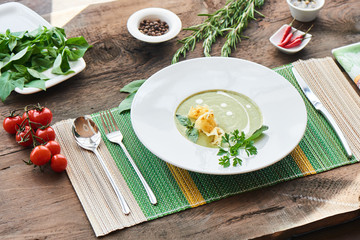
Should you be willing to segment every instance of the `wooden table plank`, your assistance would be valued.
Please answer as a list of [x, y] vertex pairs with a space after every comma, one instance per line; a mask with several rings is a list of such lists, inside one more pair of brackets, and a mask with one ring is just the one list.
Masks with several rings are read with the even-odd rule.
[[[193, 209], [178, 213], [110, 234], [104, 238], [113, 239], [139, 239], [145, 236], [149, 239], [174, 239], [185, 238], [208, 239], [235, 239], [244, 238], [283, 239], [298, 234], [347, 221], [359, 215], [359, 180], [360, 164], [355, 164], [327, 172], [279, 184], [275, 186], [234, 196]], [[54, 110], [54, 122], [90, 113], [117, 106], [125, 95], [118, 92], [121, 87], [135, 79], [147, 78], [157, 71], [169, 65], [173, 54], [179, 46], [175, 39], [163, 44], [146, 44], [131, 37], [126, 28], [127, 18], [138, 9], [153, 6], [164, 7], [173, 11], [182, 19], [184, 27], [199, 23], [202, 18], [196, 16], [197, 13], [211, 12], [223, 5], [225, 1], [216, 0], [210, 1], [187, 0], [181, 1], [140, 0], [136, 1], [120, 0], [119, 1], [97, 4], [88, 6], [64, 26], [69, 37], [82, 35], [94, 46], [85, 56], [87, 67], [82, 73], [46, 91], [32, 95], [21, 95], [13, 93], [0, 107], [0, 114], [6, 114], [10, 110], [38, 102]], [[24, 164], [21, 160], [28, 160], [30, 150], [17, 146], [13, 138], [1, 129], [2, 143], [0, 147], [0, 180], [2, 184], [0, 191], [0, 239], [32, 239], [36, 238], [67, 239], [88, 239], [95, 238], [94, 234], [66, 174], [55, 174], [48, 169], [43, 173]], [[267, 40], [278, 28], [292, 19], [284, 0], [265, 1], [262, 12], [266, 17], [250, 23], [245, 33], [251, 39], [242, 41], [232, 56], [256, 62], [272, 68], [301, 59], [330, 56], [333, 48], [360, 41], [360, 14], [353, 9], [359, 9], [360, 2], [356, 0], [327, 1], [311, 31], [313, 38], [308, 46], [298, 54], [290, 56], [279, 52]], [[24, 0], [19, 1], [44, 16], [47, 20], [51, 20], [52, 1]], [[202, 56], [202, 50], [199, 44], [195, 51], [188, 54], [188, 59]], [[220, 55], [221, 41], [213, 49], [213, 55]], [[310, 216], [312, 224], [304, 221], [303, 215]], [[360, 237], [360, 231], [353, 230], [352, 236]], [[186, 36], [187, 32], [181, 32], [180, 37]], [[342, 230], [345, 237], [349, 229]], [[306, 29], [310, 24], [304, 24], [302, 28]], [[300, 239], [312, 238], [308, 235]], [[329, 239], [336, 235], [328, 234]]]

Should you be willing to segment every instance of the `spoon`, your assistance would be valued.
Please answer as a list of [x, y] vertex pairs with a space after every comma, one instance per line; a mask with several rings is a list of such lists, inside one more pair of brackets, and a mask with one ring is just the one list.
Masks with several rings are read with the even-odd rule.
[[101, 135], [96, 125], [90, 118], [84, 117], [79, 117], [75, 119], [72, 129], [75, 139], [78, 145], [87, 150], [91, 151], [96, 155], [100, 162], [114, 190], [120, 202], [123, 213], [127, 215], [130, 211], [129, 207], [121, 193], [119, 189], [111, 175], [103, 160], [97, 149], [100, 143], [101, 139]]

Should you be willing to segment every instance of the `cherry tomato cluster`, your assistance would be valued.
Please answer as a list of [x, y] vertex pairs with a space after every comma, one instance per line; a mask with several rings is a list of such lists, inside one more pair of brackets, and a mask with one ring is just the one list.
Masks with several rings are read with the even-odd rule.
[[33, 146], [30, 156], [30, 161], [26, 163], [41, 167], [50, 162], [51, 168], [56, 172], [60, 172], [64, 171], [67, 165], [67, 159], [59, 153], [61, 149], [59, 143], [55, 141], [56, 134], [54, 130], [50, 125], [53, 118], [53, 115], [50, 109], [38, 105], [36, 106], [26, 106], [22, 115], [15, 114], [18, 111], [12, 111], [10, 115], [5, 118], [3, 122], [3, 127], [5, 131], [11, 134], [16, 134], [15, 136], [16, 142], [22, 146], [27, 147]]

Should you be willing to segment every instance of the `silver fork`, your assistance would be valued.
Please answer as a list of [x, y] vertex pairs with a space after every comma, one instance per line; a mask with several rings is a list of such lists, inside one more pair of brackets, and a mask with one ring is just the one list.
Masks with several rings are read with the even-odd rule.
[[108, 111], [102, 112], [100, 114], [101, 120], [106, 134], [105, 134], [108, 139], [108, 140], [121, 146], [121, 147], [138, 176], [148, 196], [150, 201], [153, 205], [157, 205], [157, 200], [153, 192], [148, 184], [142, 175], [125, 146], [122, 142], [123, 138], [123, 136], [119, 129], [119, 128], [110, 110], [106, 110]]

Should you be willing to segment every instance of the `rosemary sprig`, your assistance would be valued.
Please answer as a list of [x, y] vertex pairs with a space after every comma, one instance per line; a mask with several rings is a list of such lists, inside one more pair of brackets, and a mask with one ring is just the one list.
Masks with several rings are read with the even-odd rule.
[[243, 38], [247, 38], [241, 34], [247, 26], [249, 21], [255, 19], [255, 12], [261, 16], [264, 16], [254, 8], [259, 8], [264, 4], [264, 0], [228, 0], [224, 7], [211, 14], [199, 14], [199, 16], [205, 16], [208, 18], [204, 22], [184, 29], [188, 31], [192, 31], [191, 35], [186, 37], [179, 41], [179, 42], [183, 44], [175, 53], [172, 60], [172, 64], [178, 62], [181, 56], [186, 58], [186, 52], [194, 50], [197, 42], [203, 41], [203, 52], [206, 57], [209, 57], [211, 52], [212, 46], [216, 41], [217, 38], [221, 36], [225, 36], [226, 40], [221, 50], [221, 56], [229, 56], [236, 45]]

